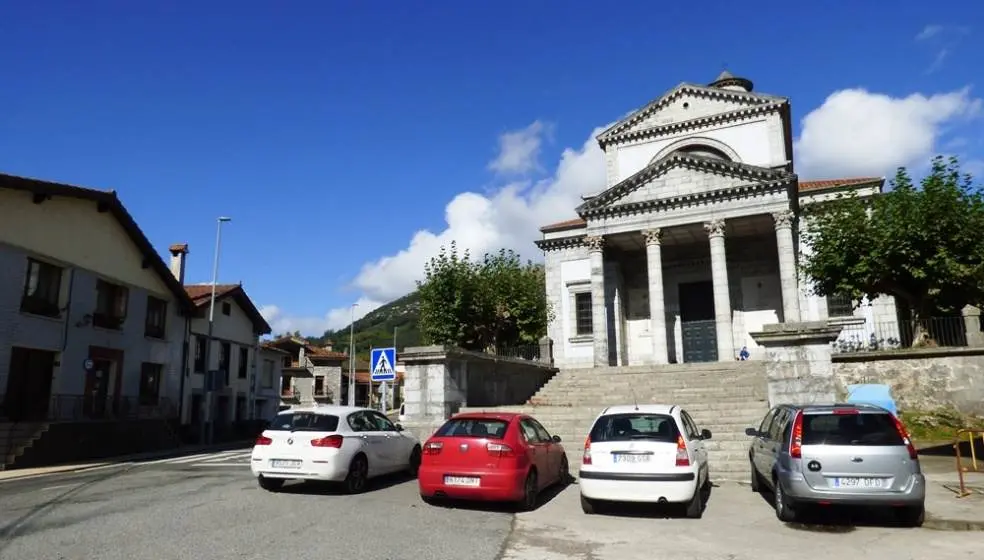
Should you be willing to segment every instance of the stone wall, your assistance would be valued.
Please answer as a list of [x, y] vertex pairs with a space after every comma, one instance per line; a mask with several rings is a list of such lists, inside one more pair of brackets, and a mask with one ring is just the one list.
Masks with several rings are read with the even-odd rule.
[[465, 406], [488, 407], [523, 404], [556, 373], [557, 369], [547, 363], [495, 356], [446, 346], [406, 347], [400, 357], [405, 366], [404, 403], [405, 427], [424, 440], [449, 417]]
[[749, 334], [759, 345], [764, 347], [766, 353], [769, 403], [770, 407], [779, 404], [809, 404], [831, 402], [837, 398], [837, 385], [833, 372], [831, 357], [831, 342], [839, 336], [840, 328], [821, 321], [813, 322], [773, 324], [764, 326], [763, 331]]
[[955, 409], [964, 414], [984, 416], [984, 348], [933, 348], [842, 354], [833, 354], [833, 370], [842, 397], [846, 394], [846, 385], [861, 383], [875, 383], [889, 385], [901, 411], [907, 409], [929, 412], [941, 409]]

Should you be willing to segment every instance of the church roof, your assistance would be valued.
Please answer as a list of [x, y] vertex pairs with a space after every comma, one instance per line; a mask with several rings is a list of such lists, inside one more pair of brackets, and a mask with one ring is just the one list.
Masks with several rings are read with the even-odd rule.
[[[798, 181], [798, 192], [812, 192], [835, 188], [852, 187], [880, 184], [885, 179], [877, 177], [859, 177], [855, 178], [850, 178]], [[586, 226], [587, 221], [579, 217], [546, 225], [540, 228], [541, 233], [552, 233], [582, 228]]]

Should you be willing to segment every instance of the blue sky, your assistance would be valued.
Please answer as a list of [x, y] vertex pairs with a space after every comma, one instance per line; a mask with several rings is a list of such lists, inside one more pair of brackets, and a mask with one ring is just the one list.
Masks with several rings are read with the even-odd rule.
[[46, 2], [0, 2], [0, 171], [116, 191], [162, 254], [172, 242], [190, 243], [188, 280], [209, 282], [216, 215], [234, 218], [224, 231], [220, 282], [241, 282], [278, 330], [298, 328], [309, 334], [348, 324], [351, 302], [360, 301], [358, 315], [411, 289], [426, 259], [451, 238], [479, 252], [510, 246], [535, 259], [536, 226], [571, 216], [577, 195], [596, 190], [603, 175], [592, 133], [683, 81], [709, 82], [724, 68], [753, 80], [757, 90], [791, 97], [795, 121], [797, 172], [804, 178], [890, 173], [896, 165], [922, 165], [933, 152], [957, 153], [984, 173], [980, 72], [984, 62], [983, 2], [897, 2], [890, 11], [882, 3], [738, 3], [722, 0], [702, 3], [625, 2], [543, 1], [452, 2], [223, 0], [156, 2], [50, 0]]

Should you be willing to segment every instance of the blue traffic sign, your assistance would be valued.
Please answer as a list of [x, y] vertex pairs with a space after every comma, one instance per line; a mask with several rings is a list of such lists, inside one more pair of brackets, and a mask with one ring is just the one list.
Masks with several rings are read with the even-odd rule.
[[395, 364], [396, 366], [396, 348], [379, 348], [371, 350], [370, 370], [371, 374], [371, 380], [376, 382], [389, 381], [394, 381], [396, 377]]

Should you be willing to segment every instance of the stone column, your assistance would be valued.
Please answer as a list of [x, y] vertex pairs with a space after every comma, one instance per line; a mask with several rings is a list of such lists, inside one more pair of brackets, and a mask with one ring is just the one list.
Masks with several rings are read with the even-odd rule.
[[964, 319], [968, 347], [980, 347], [984, 346], [984, 331], [982, 333], [980, 321], [981, 311], [978, 307], [967, 305], [962, 310], [962, 315]]
[[650, 330], [652, 338], [654, 364], [668, 364], [668, 356], [663, 277], [661, 254], [661, 243], [662, 231], [658, 228], [642, 231], [646, 244], [650, 315], [651, 313], [651, 325]]
[[725, 219], [715, 219], [704, 224], [705, 229], [709, 237], [712, 274], [716, 329], [718, 361], [732, 361], [736, 358], [733, 339], [733, 325], [725, 245]]
[[801, 320], [796, 261], [792, 231], [793, 213], [789, 210], [773, 213], [777, 242], [783, 310], [783, 322], [790, 323], [797, 323]]
[[605, 275], [603, 254], [604, 240], [603, 236], [590, 236], [585, 239], [589, 252], [591, 293], [592, 299], [592, 327], [594, 362], [595, 367], [609, 367], [608, 332], [605, 284]]

